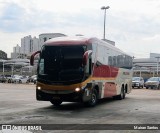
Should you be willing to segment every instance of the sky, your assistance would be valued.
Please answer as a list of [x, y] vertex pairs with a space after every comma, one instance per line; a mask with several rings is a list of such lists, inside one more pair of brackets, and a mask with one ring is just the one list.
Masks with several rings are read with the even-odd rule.
[[104, 15], [104, 10], [100, 10], [102, 6], [109, 6], [110, 8], [106, 10], [106, 39], [114, 41], [116, 46], [125, 52], [128, 53], [136, 58], [148, 58], [150, 53], [160, 53], [160, 0], [0, 0], [0, 49], [7, 53], [9, 58], [13, 51], [13, 47], [21, 43], [21, 38], [30, 35], [33, 37], [36, 36], [38, 39], [39, 34], [46, 33], [61, 33], [65, 34], [69, 36], [73, 36], [77, 34], [81, 34], [88, 37], [96, 37], [100, 39], [104, 38], [103, 37]]

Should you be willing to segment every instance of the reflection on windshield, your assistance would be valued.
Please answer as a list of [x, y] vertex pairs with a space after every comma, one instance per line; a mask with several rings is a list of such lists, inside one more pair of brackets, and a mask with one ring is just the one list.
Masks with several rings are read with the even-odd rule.
[[83, 78], [83, 70], [82, 63], [83, 55], [85, 51], [86, 47], [84, 46], [44, 46], [42, 50], [41, 57], [39, 62], [39, 66], [38, 70], [39, 74], [40, 77], [46, 80], [55, 81], [67, 81], [81, 79]]
[[157, 77], [153, 77], [149, 79], [147, 80], [149, 81], [159, 81], [159, 78]]
[[139, 77], [136, 77], [132, 78], [132, 81], [139, 81], [141, 79]]

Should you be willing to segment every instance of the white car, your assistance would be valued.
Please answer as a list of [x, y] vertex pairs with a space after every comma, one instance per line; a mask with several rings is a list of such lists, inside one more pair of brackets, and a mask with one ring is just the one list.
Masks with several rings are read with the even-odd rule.
[[33, 75], [32, 77], [31, 75], [30, 82], [34, 82], [34, 81], [37, 77], [37, 75]]
[[28, 78], [23, 76], [16, 76], [13, 80], [13, 82], [18, 83], [28, 83]]
[[141, 77], [133, 77], [132, 80], [132, 87], [135, 88], [133, 87], [141, 88], [139, 87], [143, 88], [144, 86], [144, 79]]
[[8, 79], [8, 83], [14, 83], [15, 82], [17, 77], [19, 77], [19, 75], [11, 75], [11, 77], [6, 78]]

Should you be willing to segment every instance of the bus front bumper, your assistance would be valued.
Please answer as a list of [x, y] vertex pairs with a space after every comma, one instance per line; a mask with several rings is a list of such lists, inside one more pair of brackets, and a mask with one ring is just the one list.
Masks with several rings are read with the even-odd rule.
[[71, 102], [86, 102], [90, 100], [90, 93], [85, 90], [86, 89], [82, 90], [81, 90], [77, 92], [69, 90], [62, 90], [64, 91], [60, 90], [59, 91], [57, 90], [40, 90], [36, 89], [36, 99], [40, 101], [51, 101], [53, 99], [61, 99], [62, 101]]

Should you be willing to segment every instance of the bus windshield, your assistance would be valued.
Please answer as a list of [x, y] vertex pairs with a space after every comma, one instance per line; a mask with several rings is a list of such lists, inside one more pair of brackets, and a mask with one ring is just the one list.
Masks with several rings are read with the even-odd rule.
[[83, 55], [86, 50], [86, 46], [82, 45], [75, 46], [71, 45], [73, 46], [44, 46], [42, 49], [39, 62], [38, 69], [38, 73], [39, 79], [50, 82], [60, 82], [77, 81], [77, 82], [82, 80], [84, 75], [84, 73], [82, 65]]

